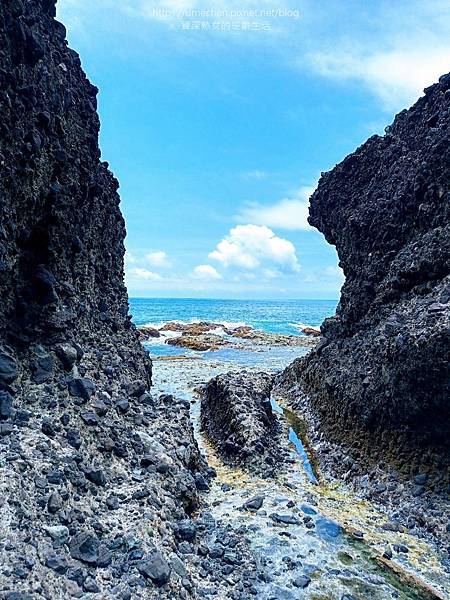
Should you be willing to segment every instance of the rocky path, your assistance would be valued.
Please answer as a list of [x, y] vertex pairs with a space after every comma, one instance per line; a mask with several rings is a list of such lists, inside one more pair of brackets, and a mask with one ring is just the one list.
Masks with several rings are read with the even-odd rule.
[[[274, 476], [266, 477], [260, 473], [225, 463], [201, 431], [199, 390], [211, 377], [230, 371], [239, 372], [243, 365], [198, 359], [187, 361], [154, 361], [154, 390], [181, 396], [191, 403], [191, 415], [199, 448], [217, 475], [203, 495], [203, 506], [198, 515], [203, 527], [207, 522], [204, 538], [210, 546], [204, 552], [219, 558], [213, 577], [205, 571], [205, 580], [198, 582], [199, 596], [249, 598], [256, 595], [267, 600], [303, 598], [348, 600], [372, 598], [376, 600], [427, 598], [445, 598], [445, 575], [438, 558], [427, 544], [405, 533], [386, 530], [387, 515], [343, 489], [325, 484], [314, 469], [302, 442], [302, 426], [291, 413], [285, 412], [272, 397], [272, 406], [282, 429], [283, 451], [286, 455], [285, 467]], [[198, 557], [187, 558], [187, 564], [192, 559], [198, 563]], [[226, 532], [226, 536], [217, 535], [217, 531]]]

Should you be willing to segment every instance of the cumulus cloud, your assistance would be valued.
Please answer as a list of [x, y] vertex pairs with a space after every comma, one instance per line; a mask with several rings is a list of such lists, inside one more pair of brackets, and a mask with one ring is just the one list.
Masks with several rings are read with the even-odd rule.
[[309, 211], [309, 198], [315, 188], [306, 186], [301, 188], [292, 198], [285, 198], [274, 204], [268, 205], [263, 205], [259, 203], [252, 203], [243, 208], [241, 212], [236, 219], [241, 222], [251, 222], [259, 225], [290, 230], [307, 230], [312, 229], [307, 220]]
[[310, 55], [310, 60], [319, 74], [337, 80], [349, 80], [360, 81], [378, 97], [387, 110], [397, 110], [402, 107], [408, 106], [422, 94], [423, 88], [437, 81], [440, 75], [448, 71], [450, 64], [450, 44], [431, 47], [424, 47], [419, 42], [419, 46], [411, 46], [379, 52], [353, 49], [328, 52], [322, 52]]
[[146, 254], [145, 258], [150, 265], [158, 267], [167, 267], [171, 264], [166, 252], [162, 251], [156, 251]]
[[162, 279], [161, 275], [143, 268], [142, 268], [137, 267], [130, 270], [130, 274], [136, 278], [142, 280], [161, 281]]
[[253, 270], [261, 267], [267, 269], [275, 267], [279, 272], [298, 272], [300, 267], [296, 254], [295, 248], [292, 242], [277, 236], [269, 227], [252, 224], [235, 226], [224, 239], [219, 242], [215, 250], [209, 254], [209, 258], [217, 261], [227, 268], [230, 267], [245, 270]]
[[[394, 2], [369, 3], [361, 8], [350, 28], [339, 26], [328, 38], [328, 43], [322, 39], [320, 45], [310, 46], [303, 56], [298, 58], [297, 65], [302, 69], [306, 67], [323, 76], [335, 80], [359, 82], [378, 98], [385, 109], [392, 112], [408, 106], [422, 94], [423, 88], [432, 84], [444, 73], [448, 72], [450, 65], [450, 4], [444, 0], [401, 0]], [[328, 19], [334, 18], [330, 12]]]
[[218, 272], [213, 266], [206, 264], [202, 264], [197, 266], [196, 266], [193, 272], [193, 278], [201, 280], [217, 280], [222, 279], [221, 275]]

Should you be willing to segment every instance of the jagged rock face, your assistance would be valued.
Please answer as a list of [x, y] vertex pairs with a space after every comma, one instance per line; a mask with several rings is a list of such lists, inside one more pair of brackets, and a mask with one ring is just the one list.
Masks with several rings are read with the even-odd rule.
[[90, 83], [81, 69], [78, 55], [66, 46], [64, 26], [54, 19], [55, 3], [49, 0], [7, 0], [0, 5], [0, 110], [2, 117], [0, 124], [0, 261], [1, 279], [0, 334], [14, 345], [56, 338], [64, 331], [76, 327], [78, 331], [94, 331], [93, 323], [116, 330], [127, 326], [127, 297], [123, 282], [124, 222], [119, 208], [118, 183], [100, 160], [98, 141], [97, 88]]
[[201, 425], [223, 460], [229, 464], [242, 466], [264, 477], [270, 477], [283, 466], [284, 457], [279, 438], [281, 426], [271, 407], [270, 399], [273, 377], [265, 373], [253, 373], [242, 371], [237, 373], [230, 372], [216, 377], [209, 381], [202, 391], [201, 398]]
[[449, 222], [450, 132], [450, 75], [444, 75], [410, 110], [399, 113], [384, 137], [374, 136], [330, 172], [323, 174], [311, 201], [310, 220], [336, 248], [346, 278], [336, 316], [326, 321], [321, 329], [324, 339], [308, 357], [293, 364], [280, 379], [284, 387], [306, 391], [313, 407], [319, 411], [322, 421], [337, 437], [353, 441], [361, 437], [361, 429], [376, 434], [376, 446], [391, 442], [395, 451], [399, 452], [403, 441], [423, 453], [427, 445], [436, 447], [445, 456], [450, 438], [449, 378], [450, 226]]
[[189, 598], [193, 589], [192, 576], [182, 573], [175, 532], [177, 521], [184, 521], [199, 505], [198, 485], [206, 486], [207, 471], [194, 440], [188, 404], [169, 396], [154, 398], [149, 394], [151, 364], [128, 317], [127, 295], [123, 282], [124, 222], [119, 209], [118, 183], [99, 159], [96, 89], [85, 77], [77, 54], [66, 46], [64, 26], [54, 20], [55, 2], [51, 0], [3, 0], [0, 5], [0, 317], [0, 502], [1, 506], [0, 585], [2, 598], [66, 598], [75, 597], [160, 598]]

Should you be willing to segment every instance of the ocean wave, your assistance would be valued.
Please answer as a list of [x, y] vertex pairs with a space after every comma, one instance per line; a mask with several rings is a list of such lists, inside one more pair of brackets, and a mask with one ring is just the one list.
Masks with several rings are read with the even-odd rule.
[[[190, 325], [205, 322], [210, 322], [228, 329], [234, 329], [240, 327], [249, 326], [246, 322], [242, 321], [235, 321], [237, 322], [222, 320], [210, 320], [195, 318], [188, 320], [189, 321], [178, 319], [170, 319], [172, 320], [153, 322], [149, 321], [142, 325], [142, 327], [151, 327], [159, 330], [166, 325], [170, 323], [175, 323], [181, 325]], [[160, 333], [166, 333], [165, 331]]]
[[310, 328], [317, 329], [317, 326], [303, 323], [288, 323], [288, 325], [294, 328], [299, 330], [302, 334], [304, 328]]

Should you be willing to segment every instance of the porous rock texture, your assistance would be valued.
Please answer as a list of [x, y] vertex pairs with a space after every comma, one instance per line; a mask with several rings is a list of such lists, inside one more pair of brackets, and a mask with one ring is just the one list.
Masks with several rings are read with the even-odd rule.
[[322, 428], [333, 439], [364, 447], [373, 454], [382, 449], [383, 456], [425, 464], [443, 465], [449, 457], [450, 429], [449, 377], [450, 251], [450, 145], [450, 77], [449, 73], [431, 86], [412, 108], [399, 113], [383, 137], [375, 135], [328, 173], [323, 174], [311, 199], [309, 222], [323, 233], [329, 243], [335, 246], [346, 278], [335, 317], [326, 320], [322, 327], [322, 342], [306, 358], [295, 361], [282, 375], [279, 382], [290, 394], [292, 405], [300, 407], [306, 392], [309, 404], [319, 416]]
[[283, 464], [283, 451], [280, 442], [281, 425], [271, 406], [270, 395], [274, 377], [266, 373], [240, 371], [219, 375], [209, 381], [201, 391], [201, 427], [215, 447], [223, 460], [229, 464], [241, 466], [263, 477], [272, 477]]
[[64, 26], [55, 20], [55, 0], [3, 0], [0, 4], [0, 344], [0, 596], [5, 599], [46, 598], [184, 598], [192, 595], [193, 580], [179, 555], [180, 529], [199, 504], [198, 487], [205, 488], [205, 467], [193, 437], [188, 404], [168, 396], [153, 398], [148, 392], [151, 382], [151, 364], [128, 315], [127, 295], [123, 284], [124, 222], [119, 209], [118, 183], [101, 160], [98, 144], [99, 120], [96, 111], [96, 90], [83, 73], [78, 55], [66, 46]]

